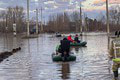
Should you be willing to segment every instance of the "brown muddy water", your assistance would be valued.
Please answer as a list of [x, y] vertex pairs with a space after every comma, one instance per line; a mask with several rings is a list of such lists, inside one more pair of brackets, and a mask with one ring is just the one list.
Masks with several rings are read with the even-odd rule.
[[107, 48], [107, 37], [105, 34], [95, 33], [88, 33], [88, 36], [84, 36], [83, 39], [84, 40], [88, 42], [87, 47], [82, 47], [84, 48], [78, 47], [74, 47], [72, 48], [72, 52], [74, 52], [77, 57], [77, 60], [73, 62], [63, 62], [65, 63], [59, 62], [53, 62], [51, 58], [51, 55], [54, 51], [55, 53], [55, 48], [56, 46], [62, 38], [57, 38], [52, 35], [48, 34], [41, 34], [40, 33], [39, 38], [29, 39], [22, 39], [19, 37], [17, 37], [17, 38], [10, 35], [8, 35], [6, 36], [1, 34], [0, 39], [0, 51], [10, 50], [16, 47], [20, 47], [19, 46], [22, 48], [21, 51], [20, 51], [6, 59], [2, 62], [0, 64], [0, 80], [112, 80], [112, 74], [109, 69], [108, 58], [107, 53], [108, 55]]

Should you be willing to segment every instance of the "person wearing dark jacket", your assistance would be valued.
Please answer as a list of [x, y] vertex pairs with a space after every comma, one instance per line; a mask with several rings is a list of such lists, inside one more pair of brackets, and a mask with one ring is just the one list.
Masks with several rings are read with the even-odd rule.
[[76, 33], [74, 40], [75, 42], [80, 43], [80, 41], [77, 34]]
[[69, 56], [70, 48], [70, 41], [66, 39], [68, 38], [63, 38], [65, 39], [61, 40], [61, 50], [62, 56], [61, 54], [62, 57], [67, 56]]

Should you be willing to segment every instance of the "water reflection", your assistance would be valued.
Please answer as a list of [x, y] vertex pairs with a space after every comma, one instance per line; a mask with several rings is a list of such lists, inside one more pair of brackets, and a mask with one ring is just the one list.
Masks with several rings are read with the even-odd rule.
[[71, 49], [71, 51], [75, 51], [75, 53], [79, 53], [79, 51], [80, 51], [82, 47], [76, 46], [72, 46]]
[[61, 70], [62, 76], [61, 77], [63, 80], [68, 79], [69, 79], [70, 74], [69, 76], [70, 72], [70, 66], [68, 62], [63, 63], [60, 65], [62, 65]]
[[78, 53], [79, 52], [79, 48], [81, 48], [77, 46], [75, 47], [74, 48], [76, 53]]
[[79, 50], [79, 47], [76, 47], [75, 50], [77, 54]]

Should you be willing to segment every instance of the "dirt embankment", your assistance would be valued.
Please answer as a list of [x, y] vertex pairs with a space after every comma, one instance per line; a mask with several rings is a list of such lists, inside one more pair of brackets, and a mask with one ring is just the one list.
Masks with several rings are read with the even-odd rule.
[[5, 59], [17, 52], [21, 50], [21, 47], [17, 47], [19, 48], [12, 49], [12, 51], [8, 51], [2, 52], [0, 54], [0, 62], [1, 62]]

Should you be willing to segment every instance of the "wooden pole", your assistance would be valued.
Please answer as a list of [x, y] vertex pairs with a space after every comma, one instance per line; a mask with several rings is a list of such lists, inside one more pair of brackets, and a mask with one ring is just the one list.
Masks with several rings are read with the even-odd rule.
[[38, 34], [38, 9], [36, 9], [36, 34]]
[[109, 35], [110, 31], [109, 24], [109, 13], [108, 4], [108, 0], [106, 0], [106, 11], [107, 23], [107, 30], [108, 42], [108, 51], [109, 49], [110, 44], [109, 46], [110, 43], [110, 39]]
[[43, 10], [41, 6], [41, 32], [43, 32], [43, 28], [42, 21], [42, 10]]
[[28, 37], [30, 32], [29, 29], [29, 0], [27, 0], [27, 35]]
[[5, 29], [6, 33], [5, 31], [6, 35], [6, 49], [8, 49], [8, 38], [7, 37], [8, 27], [7, 22], [8, 24], [7, 20], [8, 16], [6, 13], [6, 28]]
[[109, 34], [110, 33], [109, 22], [109, 13], [108, 4], [108, 0], [106, 0], [106, 11], [107, 23], [107, 33]]
[[80, 32], [81, 34], [80, 35], [82, 36], [82, 12], [81, 5], [81, 1], [80, 3]]

